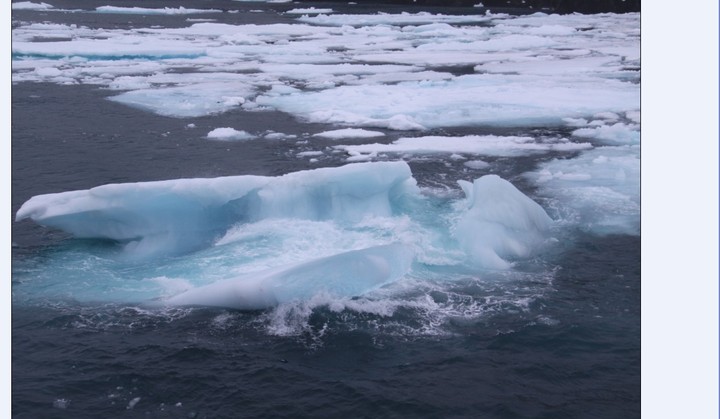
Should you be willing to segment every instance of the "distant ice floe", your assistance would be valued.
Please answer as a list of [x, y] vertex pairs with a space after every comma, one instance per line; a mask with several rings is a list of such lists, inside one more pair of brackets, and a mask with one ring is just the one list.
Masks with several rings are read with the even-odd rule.
[[214, 9], [200, 9], [186, 8], [181, 6], [176, 8], [169, 7], [159, 8], [126, 7], [111, 6], [101, 6], [96, 8], [97, 13], [122, 14], [132, 14], [155, 15], [177, 15], [188, 14], [211, 13], [222, 13], [222, 10]]
[[284, 13], [289, 14], [298, 14], [302, 15], [317, 14], [329, 14], [334, 13], [333, 9], [329, 8], [319, 8], [311, 7], [309, 8], [298, 8], [289, 10]]
[[538, 141], [531, 137], [521, 137], [488, 135], [486, 136], [465, 136], [459, 137], [437, 136], [411, 137], [401, 138], [389, 144], [377, 144], [339, 145], [334, 148], [346, 151], [357, 160], [357, 156], [375, 156], [381, 153], [413, 154], [454, 153], [464, 153], [476, 155], [495, 156], [514, 156], [538, 153], [545, 153], [551, 151], [573, 151], [593, 148], [590, 143], [575, 143], [563, 138]]
[[452, 15], [434, 14], [426, 12], [411, 13], [405, 12], [398, 14], [379, 13], [372, 15], [336, 15], [304, 16], [298, 19], [299, 21], [316, 25], [341, 26], [349, 25], [354, 26], [397, 25], [419, 25], [431, 23], [454, 23], [454, 24], [487, 22], [491, 20], [491, 17], [480, 15]]
[[12, 10], [43, 10], [52, 9], [54, 6], [43, 2], [37, 3], [26, 1], [21, 2], [15, 2], [11, 3]]
[[604, 125], [588, 128], [581, 128], [573, 131], [572, 135], [579, 137], [595, 139], [609, 145], [640, 144], [640, 135], [639, 126], [634, 124], [627, 124], [619, 122], [612, 125]]
[[193, 86], [143, 88], [138, 90], [132, 90], [110, 98], [110, 100], [145, 110], [149, 110], [163, 116], [182, 117], [194, 117], [223, 112], [236, 107], [245, 103], [245, 97], [253, 93], [253, 87], [240, 82], [217, 83], [213, 82], [191, 85]]
[[241, 130], [237, 130], [233, 128], [227, 127], [223, 127], [214, 129], [207, 134], [207, 138], [213, 140], [226, 140], [224, 141], [243, 140], [253, 139], [257, 137], [256, 136], [245, 131]]
[[381, 137], [385, 136], [385, 133], [379, 131], [375, 131], [353, 128], [347, 128], [345, 129], [334, 130], [321, 132], [313, 135], [315, 137], [319, 137], [333, 139], [358, 138], [372, 138]]
[[[232, 77], [236, 83], [224, 94], [245, 100], [211, 107], [204, 114], [239, 108], [250, 110], [274, 109], [293, 114], [303, 121], [339, 124], [354, 127], [379, 127], [400, 130], [420, 130], [448, 126], [499, 125], [503, 126], [562, 125], [567, 118], [590, 120], [595, 114], [609, 112], [621, 115], [639, 110], [639, 14], [613, 15], [547, 15], [513, 16], [494, 14], [459, 16], [424, 13], [349, 15], [325, 14], [298, 17], [296, 24], [238, 25], [204, 22], [176, 28], [100, 29], [58, 24], [22, 24], [12, 29], [13, 82], [33, 81], [94, 84], [128, 91], [115, 100], [166, 116], [188, 117], [201, 115], [200, 109], [191, 112], [167, 99], [169, 88], [184, 89], [182, 94], [204, 104], [220, 100], [217, 90], [206, 88], [207, 79]], [[174, 13], [189, 13], [191, 9], [137, 9], [112, 7], [106, 11]], [[161, 79], [177, 77], [173, 84]], [[35, 42], [48, 38], [58, 42]]]
[[[562, 125], [562, 118], [583, 116], [637, 105], [639, 101], [639, 86], [614, 80], [579, 77], [543, 79], [531, 76], [469, 75], [457, 77], [449, 81], [423, 82], [407, 82], [391, 85], [342, 86], [317, 92], [266, 93], [256, 98], [256, 103], [296, 115], [310, 122], [321, 122], [370, 127], [374, 126], [405, 130], [457, 126], [488, 125], [511, 126]], [[399, 117], [413, 123], [396, 125], [390, 122]]]

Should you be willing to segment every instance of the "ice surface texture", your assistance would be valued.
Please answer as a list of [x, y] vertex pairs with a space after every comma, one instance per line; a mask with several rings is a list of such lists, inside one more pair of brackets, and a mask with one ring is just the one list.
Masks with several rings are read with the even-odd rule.
[[521, 192], [509, 182], [495, 175], [486, 175], [472, 182], [458, 181], [466, 195], [469, 206], [467, 211], [462, 215], [456, 226], [455, 234], [461, 245], [476, 264], [487, 268], [506, 269], [512, 266], [508, 260], [529, 258], [547, 237], [552, 221], [542, 207]]
[[[121, 90], [112, 100], [166, 116], [188, 118], [241, 108], [247, 110], [277, 109], [305, 121], [341, 124], [350, 127], [376, 127], [400, 130], [420, 130], [447, 126], [498, 125], [508, 126], [563, 125], [563, 118], [586, 118], [601, 112], [625, 113], [639, 110], [639, 14], [570, 16], [536, 14], [519, 18], [506, 15], [454, 16], [426, 13], [301, 16], [296, 24], [236, 25], [203, 22], [180, 28], [101, 29], [52, 24], [21, 24], [13, 30], [13, 81], [34, 81], [94, 84]], [[99, 11], [143, 13], [190, 13], [189, 9], [140, 9], [111, 7]], [[45, 39], [69, 39], [56, 42], [36, 42]]]
[[159, 253], [175, 253], [198, 248], [236, 223], [252, 222], [267, 218], [299, 218], [313, 220], [357, 221], [366, 216], [390, 216], [393, 212], [393, 201], [403, 198], [404, 194], [417, 192], [408, 165], [402, 162], [388, 162], [291, 173], [282, 177], [242, 176], [207, 179], [183, 179], [167, 181], [105, 185], [86, 190], [36, 196], [27, 201], [17, 212], [17, 220], [30, 218], [41, 224], [62, 229], [77, 237], [109, 239], [127, 243], [127, 249], [140, 255], [153, 255]]
[[248, 269], [246, 273], [194, 287], [183, 282], [162, 280], [176, 290], [187, 290], [167, 300], [170, 305], [209, 305], [247, 309], [261, 308], [295, 299], [305, 299], [322, 292], [343, 297], [359, 295], [403, 277], [411, 268], [415, 252], [426, 263], [460, 263], [453, 254], [459, 248], [466, 252], [465, 261], [474, 268], [500, 270], [512, 268], [512, 261], [530, 257], [539, 250], [552, 222], [542, 208], [508, 182], [494, 175], [483, 176], [473, 183], [460, 181], [467, 197], [450, 226], [433, 223], [449, 214], [429, 213], [407, 163], [400, 161], [355, 164], [297, 172], [278, 177], [246, 176], [103, 185], [92, 189], [36, 196], [27, 201], [17, 213], [17, 221], [29, 218], [40, 224], [61, 229], [81, 238], [110, 239], [124, 244], [127, 255], [152, 258], [247, 242], [249, 247], [233, 258], [251, 265], [255, 262], [252, 253], [258, 253], [271, 236], [286, 235], [287, 239], [273, 240], [274, 246], [283, 246], [283, 242], [303, 240], [307, 236], [330, 242], [324, 256], [322, 243], [314, 243], [311, 250], [301, 250], [299, 261]]
[[189, 305], [225, 307], [246, 310], [261, 309], [296, 300], [307, 300], [320, 292], [337, 297], [351, 297], [361, 295], [384, 284], [397, 280], [409, 271], [413, 255], [409, 247], [401, 244], [391, 244], [347, 252], [294, 265], [221, 281], [189, 290], [165, 300], [164, 304], [185, 306]]

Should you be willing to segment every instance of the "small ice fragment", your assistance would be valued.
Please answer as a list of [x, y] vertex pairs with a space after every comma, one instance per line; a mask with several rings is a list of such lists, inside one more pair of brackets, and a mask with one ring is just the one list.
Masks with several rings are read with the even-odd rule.
[[464, 163], [464, 167], [465, 166], [469, 168], [478, 170], [479, 169], [484, 169], [489, 168], [490, 164], [484, 161], [480, 160], [471, 160], [473, 161], [468, 161]]
[[61, 398], [53, 401], [53, 407], [55, 408], [62, 409], [66, 409], [71, 401], [69, 399]]
[[141, 400], [141, 397], [136, 397], [129, 401], [127, 408], [125, 409], [130, 410], [134, 408], [137, 403]]
[[227, 126], [222, 128], [217, 128], [208, 133], [207, 136], [208, 139], [219, 140], [245, 140], [255, 138], [255, 136], [245, 131], [240, 130], [236, 130]]

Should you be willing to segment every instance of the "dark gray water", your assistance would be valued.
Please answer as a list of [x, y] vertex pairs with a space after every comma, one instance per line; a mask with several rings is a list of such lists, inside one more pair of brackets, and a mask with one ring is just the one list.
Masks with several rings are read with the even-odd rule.
[[[130, 304], [77, 302], [70, 299], [13, 300], [12, 314], [12, 402], [13, 418], [71, 417], [248, 418], [258, 417], [563, 418], [628, 418], [640, 416], [640, 238], [632, 235], [596, 236], [572, 230], [545, 260], [548, 275], [532, 275], [512, 289], [513, 297], [532, 295], [525, 306], [503, 301], [490, 304], [508, 289], [467, 280], [443, 291], [428, 291], [426, 297], [441, 305], [461, 294], [488, 303], [488, 315], [463, 317], [462, 312], [436, 319], [421, 307], [401, 306], [388, 315], [367, 311], [337, 310], [321, 305], [301, 314], [301, 308], [247, 312], [218, 309], [177, 309], [156, 311]], [[344, 164], [343, 159], [329, 157], [313, 163], [296, 157], [296, 153], [333, 144], [330, 140], [313, 139], [311, 147], [300, 139], [335, 127], [302, 123], [280, 112], [232, 112], [204, 117], [181, 119], [158, 116], [106, 100], [110, 92], [92, 86], [19, 83], [12, 89], [12, 212], [33, 195], [88, 188], [106, 183], [249, 174], [273, 176], [296, 171]], [[33, 271], [68, 249], [107, 245], [71, 239], [65, 234], [24, 221], [13, 224], [13, 282], [31, 280]], [[422, 158], [409, 163], [420, 186], [457, 188], [451, 180], [462, 175], [462, 163]], [[242, 126], [249, 132], [271, 130], [297, 135], [299, 139], [212, 143], [201, 136], [220, 126]], [[496, 171], [532, 196], [532, 188], [518, 176], [552, 155], [494, 159]], [[484, 134], [563, 133], [561, 128], [488, 129], [475, 127], [442, 130], [450, 134]], [[83, 24], [100, 27], [126, 24], [127, 17], [82, 15]], [[274, 333], [278, 316], [302, 318], [295, 333]], [[48, 12], [31, 18], [73, 22], [76, 16]], [[271, 10], [287, 6], [261, 5], [270, 10], [261, 23], [285, 20]], [[177, 18], [162, 16], [152, 23], [164, 26], [180, 25]], [[217, 7], [194, 1], [182, 3], [187, 7]], [[125, 4], [160, 8], [165, 2]], [[30, 12], [21, 12], [13, 18], [31, 19]], [[387, 143], [401, 134], [388, 132]]]

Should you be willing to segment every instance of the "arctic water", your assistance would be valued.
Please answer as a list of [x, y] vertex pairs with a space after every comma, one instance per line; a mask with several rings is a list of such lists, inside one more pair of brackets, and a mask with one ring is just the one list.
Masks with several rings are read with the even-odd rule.
[[640, 100], [639, 14], [555, 15], [546, 11], [340, 3], [219, 1], [85, 1], [13, 2], [12, 181], [12, 417], [166, 417], [171, 418], [334, 417], [581, 418], [638, 417], [640, 413]]

